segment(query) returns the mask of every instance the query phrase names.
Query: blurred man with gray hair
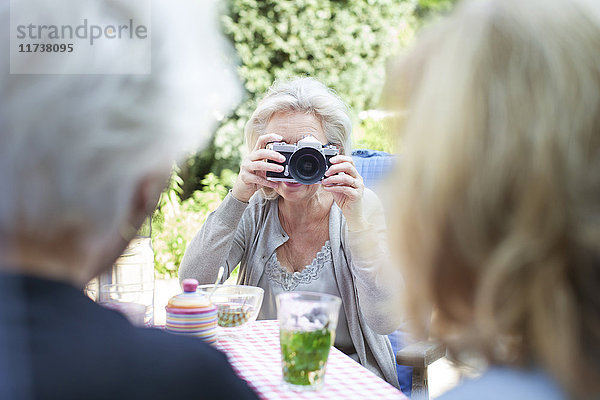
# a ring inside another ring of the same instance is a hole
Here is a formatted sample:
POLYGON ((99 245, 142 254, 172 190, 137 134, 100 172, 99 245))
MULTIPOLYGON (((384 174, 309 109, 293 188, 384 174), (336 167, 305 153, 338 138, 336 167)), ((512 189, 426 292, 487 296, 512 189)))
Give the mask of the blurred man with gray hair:
POLYGON ((240 93, 232 72, 222 63, 224 44, 216 29, 216 16, 208 2, 185 2, 181 4, 153 2, 152 10, 132 8, 132 2, 56 1, 40 0, 0 5, 0 52, 12 55, 0 62, 0 397, 11 399, 221 398, 256 399, 256 395, 235 375, 224 355, 201 341, 134 327, 123 316, 93 303, 81 291, 88 280, 111 266, 146 217, 152 212, 166 183, 172 163, 203 145, 217 114, 225 112, 240 93), (46 35, 43 55, 32 38, 16 43, 28 30, 15 31, 14 21, 24 16, 47 26, 60 27, 75 20, 104 24, 106 36, 115 35, 110 21, 137 21, 142 14, 154 16, 151 25, 139 30, 139 40, 152 40, 147 49, 131 46, 131 39, 98 38, 90 48, 80 44, 69 52, 68 37, 54 43, 50 29, 37 32, 46 35), (139 73, 120 73, 132 65, 142 67, 139 73))

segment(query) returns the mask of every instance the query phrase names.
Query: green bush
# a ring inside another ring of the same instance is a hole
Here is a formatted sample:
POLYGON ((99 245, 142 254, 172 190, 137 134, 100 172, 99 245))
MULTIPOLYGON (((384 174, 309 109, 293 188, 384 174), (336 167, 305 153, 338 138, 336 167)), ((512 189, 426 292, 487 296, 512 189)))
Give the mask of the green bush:
POLYGON ((356 149, 361 149, 359 148, 383 151, 390 153, 396 153, 396 138, 391 128, 392 119, 388 116, 384 117, 367 117, 363 119, 354 127, 353 148, 356 149))
POLYGON ((180 199, 182 181, 174 171, 169 188, 163 193, 159 205, 152 218, 152 238, 155 257, 155 270, 157 278, 164 278, 175 277, 188 244, 199 230, 210 212, 217 208, 233 184, 236 176, 231 170, 224 170, 219 177, 209 173, 202 181, 204 188, 195 192, 188 198, 182 201, 180 199))
POLYGON ((449 12, 457 2, 459 0, 418 0, 416 9, 415 10, 415 14, 420 21, 426 21, 432 18, 438 17, 449 12))

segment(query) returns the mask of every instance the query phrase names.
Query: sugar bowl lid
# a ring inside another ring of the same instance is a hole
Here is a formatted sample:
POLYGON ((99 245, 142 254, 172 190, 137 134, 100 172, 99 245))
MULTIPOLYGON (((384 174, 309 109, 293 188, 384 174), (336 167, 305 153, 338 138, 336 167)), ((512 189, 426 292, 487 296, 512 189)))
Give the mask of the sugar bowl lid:
POLYGON ((197 292, 198 280, 190 278, 182 280, 183 293, 173 296, 168 302, 167 307, 173 309, 204 309, 208 308, 211 309, 215 307, 206 295, 197 292))

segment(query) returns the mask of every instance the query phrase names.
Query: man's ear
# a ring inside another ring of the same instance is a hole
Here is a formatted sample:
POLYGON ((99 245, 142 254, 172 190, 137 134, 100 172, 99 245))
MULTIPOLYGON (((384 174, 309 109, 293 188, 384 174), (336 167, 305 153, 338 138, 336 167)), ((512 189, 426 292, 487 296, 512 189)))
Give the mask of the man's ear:
POLYGON ((85 253, 87 257, 85 263, 77 263, 77 271, 75 280, 83 287, 89 280, 101 273, 108 270, 117 258, 122 254, 130 240, 134 237, 144 221, 152 212, 156 206, 162 191, 167 185, 169 173, 150 173, 143 177, 138 183, 131 199, 127 215, 117 228, 119 232, 111 232, 100 240, 95 239, 87 244, 85 253))

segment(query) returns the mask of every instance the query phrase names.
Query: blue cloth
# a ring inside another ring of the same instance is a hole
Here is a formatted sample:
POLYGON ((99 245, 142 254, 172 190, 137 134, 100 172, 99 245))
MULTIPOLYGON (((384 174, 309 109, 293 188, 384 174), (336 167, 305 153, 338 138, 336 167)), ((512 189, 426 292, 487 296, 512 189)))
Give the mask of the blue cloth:
MULTIPOLYGON (((412 367, 404 366, 398 364, 396 365, 397 371, 397 375, 401 391, 408 397, 410 398, 412 390, 412 377, 413 369, 412 367)), ((387 336, 389 337, 394 354, 395 354, 407 344, 407 337, 406 333, 400 330, 398 330, 387 336)))
MULTIPOLYGON (((391 171, 397 161, 397 157, 391 154, 381 151, 377 151, 366 149, 357 149, 352 152, 353 159, 358 172, 362 177, 366 187, 373 190, 378 185, 376 184, 391 171)), ((397 364, 396 366, 398 379, 400 387, 403 393, 410 397, 412 386, 412 367, 402 366, 397 364)), ((407 344, 406 335, 402 330, 398 330, 387 336, 390 340, 394 354, 395 354, 407 344)))
POLYGON ((379 180, 386 176, 391 170, 395 164, 397 157, 391 154, 381 151, 377 151, 366 149, 357 149, 352 152, 352 156, 357 170, 362 177, 366 187, 373 190, 379 180))
POLYGON ((505 367, 491 367, 479 378, 468 380, 463 383, 456 388, 439 397, 439 400, 550 400, 566 400, 567 396, 557 383, 546 373, 538 369, 520 369, 505 367))

